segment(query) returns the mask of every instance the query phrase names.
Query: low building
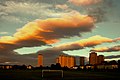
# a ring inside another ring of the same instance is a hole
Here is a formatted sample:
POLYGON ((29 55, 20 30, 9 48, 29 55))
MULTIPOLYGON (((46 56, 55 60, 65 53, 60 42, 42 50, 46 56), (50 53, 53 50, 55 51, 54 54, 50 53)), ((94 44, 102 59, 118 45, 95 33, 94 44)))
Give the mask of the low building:
POLYGON ((30 64, 29 66, 28 64, 27 69, 32 69, 33 68, 30 64))
POLYGON ((100 64, 102 65, 97 65, 97 69, 117 69, 118 67, 118 65, 116 64, 108 65, 110 64, 106 65, 100 64))
POLYGON ((84 67, 86 66, 81 66, 80 64, 79 68, 82 69, 86 68, 84 67))
POLYGON ((14 67, 11 65, 0 65, 0 69, 12 69, 14 67))
POLYGON ((84 67, 87 69, 94 69, 94 65, 88 64, 84 67))

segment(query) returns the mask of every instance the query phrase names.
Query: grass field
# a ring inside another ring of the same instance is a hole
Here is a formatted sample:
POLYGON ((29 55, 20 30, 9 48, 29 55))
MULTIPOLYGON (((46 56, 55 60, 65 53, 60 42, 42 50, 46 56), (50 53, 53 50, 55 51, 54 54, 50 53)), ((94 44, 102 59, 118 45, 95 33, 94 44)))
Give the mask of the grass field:
POLYGON ((63 78, 57 77, 55 77, 56 73, 44 74, 47 76, 44 78, 42 78, 42 74, 41 70, 0 70, 0 80, 120 80, 120 73, 118 72, 93 72, 77 71, 64 71, 64 75, 63 78))

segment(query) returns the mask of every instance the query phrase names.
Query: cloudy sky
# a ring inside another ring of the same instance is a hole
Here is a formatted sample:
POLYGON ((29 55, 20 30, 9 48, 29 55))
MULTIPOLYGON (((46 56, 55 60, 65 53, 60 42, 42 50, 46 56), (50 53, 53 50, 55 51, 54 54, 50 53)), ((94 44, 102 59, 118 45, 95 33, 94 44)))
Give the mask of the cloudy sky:
POLYGON ((37 65, 37 54, 40 53, 44 55, 44 65, 48 65, 55 62, 55 59, 58 55, 63 54, 71 55, 76 56, 84 56, 88 58, 89 56, 89 52, 91 51, 95 51, 99 54, 98 55, 102 54, 106 56, 106 60, 116 60, 120 59, 120 9, 119 11, 120 5, 119 6, 120 0, 0 0, 0 64, 26 64, 37 65))

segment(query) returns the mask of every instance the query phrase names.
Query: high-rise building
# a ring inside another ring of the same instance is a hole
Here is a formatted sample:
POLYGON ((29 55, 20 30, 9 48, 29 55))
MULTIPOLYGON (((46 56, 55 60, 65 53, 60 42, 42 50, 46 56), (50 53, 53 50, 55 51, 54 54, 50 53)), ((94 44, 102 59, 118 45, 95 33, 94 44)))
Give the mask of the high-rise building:
POLYGON ((103 62, 104 60, 104 55, 100 55, 98 56, 97 57, 97 64, 99 64, 103 62))
POLYGON ((72 61, 71 63, 72 57, 70 56, 68 56, 68 63, 67 67, 72 67, 72 61))
POLYGON ((71 56, 69 56, 68 59, 68 66, 69 68, 75 66, 75 57, 71 56))
POLYGON ((89 58, 89 64, 95 65, 96 63, 97 65, 97 53, 95 52, 91 52, 89 58))
POLYGON ((62 68, 63 67, 65 66, 64 61, 65 63, 64 59, 65 59, 64 55, 60 55, 59 58, 59 62, 62 68))
POLYGON ((84 66, 85 58, 86 57, 80 57, 80 65, 84 66))
POLYGON ((66 60, 65 61, 67 62, 65 63, 68 68, 69 64, 69 56, 66 56, 66 60))
POLYGON ((38 54, 38 66, 43 66, 43 55, 42 54, 38 54))
POLYGON ((56 63, 60 63, 61 67, 65 67, 66 66, 70 68, 71 67, 75 66, 75 57, 71 56, 60 55, 57 59, 56 57, 56 63))

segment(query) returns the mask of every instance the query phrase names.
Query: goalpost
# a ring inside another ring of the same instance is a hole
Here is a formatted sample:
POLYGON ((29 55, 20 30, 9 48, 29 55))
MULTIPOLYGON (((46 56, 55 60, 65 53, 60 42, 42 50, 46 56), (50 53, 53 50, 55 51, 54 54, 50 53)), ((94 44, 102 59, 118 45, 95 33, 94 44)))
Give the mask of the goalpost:
POLYGON ((47 75, 51 75, 57 77, 54 75, 59 74, 59 77, 63 78, 63 70, 42 70, 42 78, 44 78, 46 74, 47 75))

